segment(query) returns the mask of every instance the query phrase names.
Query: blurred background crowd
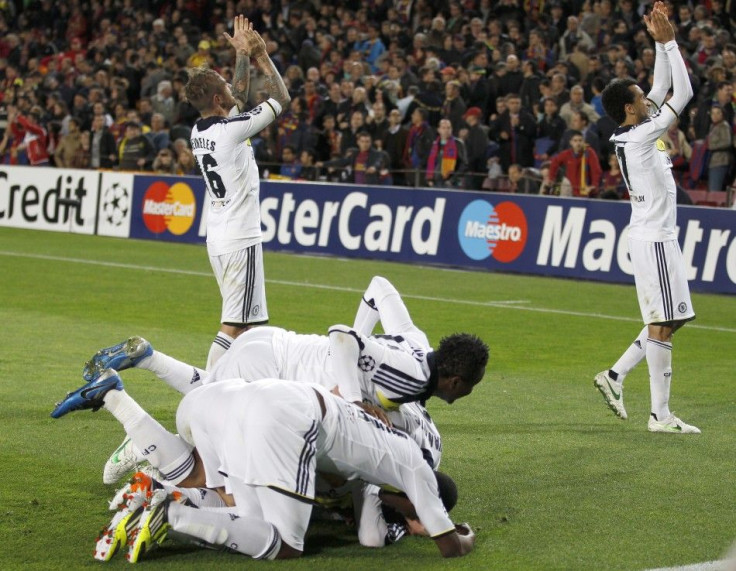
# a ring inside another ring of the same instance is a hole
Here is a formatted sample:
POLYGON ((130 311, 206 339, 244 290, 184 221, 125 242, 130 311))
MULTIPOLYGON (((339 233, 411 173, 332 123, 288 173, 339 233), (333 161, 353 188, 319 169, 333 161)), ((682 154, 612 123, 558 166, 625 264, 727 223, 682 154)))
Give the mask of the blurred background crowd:
MULTIPOLYGON (((88 0, 0 0, 0 159, 5 164, 144 171, 172 174, 198 174, 198 167, 189 147, 189 131, 199 115, 182 95, 189 68, 206 64, 231 80, 235 54, 223 36, 237 14, 244 14, 264 37, 270 55, 282 73, 293 98, 289 109, 251 142, 263 177, 367 184, 419 186, 627 199, 626 188, 608 140, 615 126, 601 107, 601 91, 612 78, 632 76, 647 93, 652 80, 656 49, 641 20, 652 2, 625 0, 295 0, 88 0)), ((661 140, 670 156, 684 203, 697 192, 726 191, 735 178, 736 0, 702 0, 698 2, 666 2, 695 93, 691 104, 661 140)), ((250 99, 257 104, 265 97, 253 80, 250 99)))

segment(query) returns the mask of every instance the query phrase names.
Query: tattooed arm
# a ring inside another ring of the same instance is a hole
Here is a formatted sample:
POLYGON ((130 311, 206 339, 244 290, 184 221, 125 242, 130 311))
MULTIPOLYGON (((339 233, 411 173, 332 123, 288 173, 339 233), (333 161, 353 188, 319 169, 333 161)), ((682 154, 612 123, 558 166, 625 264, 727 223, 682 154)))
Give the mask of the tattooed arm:
POLYGON ((253 29, 252 25, 244 16, 240 15, 234 19, 234 32, 232 37, 225 33, 224 36, 236 50, 236 55, 235 68, 232 85, 232 95, 236 99, 239 111, 242 112, 248 107, 248 99, 250 79, 250 61, 251 47, 248 39, 253 29))
POLYGON ((258 67, 265 77, 264 82, 264 88, 267 92, 268 96, 276 100, 281 106, 283 111, 287 109, 291 100, 288 90, 283 80, 270 57, 267 55, 265 40, 255 31, 251 31, 251 53, 258 67))

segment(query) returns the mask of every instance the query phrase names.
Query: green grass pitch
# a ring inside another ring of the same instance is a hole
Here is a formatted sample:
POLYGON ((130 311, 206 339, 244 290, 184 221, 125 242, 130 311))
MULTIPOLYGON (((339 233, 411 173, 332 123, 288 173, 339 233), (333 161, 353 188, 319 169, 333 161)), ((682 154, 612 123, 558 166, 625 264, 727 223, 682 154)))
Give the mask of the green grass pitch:
MULTIPOLYGON (((269 253, 265 256, 270 323, 303 332, 324 333, 332 323, 351 323, 362 292, 373 275, 382 274, 396 284, 416 322, 435 345, 442 335, 456 331, 476 332, 490 344, 491 358, 486 376, 471 396, 451 406, 433 399, 427 404, 444 438, 443 468, 457 480, 461 496, 452 517, 470 523, 477 532, 476 551, 461 560, 443 561, 431 541, 414 537, 380 551, 361 548, 351 531, 338 524, 317 523, 309 533, 303 560, 276 564, 279 569, 440 569, 639 570, 721 559, 736 537, 734 386, 736 298, 694 294, 698 319, 675 336, 671 409, 703 431, 698 437, 650 434, 645 430, 649 409, 648 375, 644 363, 628 377, 624 388, 629 421, 615 419, 591 384, 594 374, 611 365, 641 329, 634 287, 535 277, 444 270, 398 264, 269 253)), ((56 421, 48 416, 56 400, 81 384, 81 365, 98 349, 138 333, 169 354, 202 366, 219 321, 219 294, 203 247, 0 228, 0 569, 73 569, 103 565, 91 559, 96 533, 111 517, 106 505, 114 490, 101 484, 102 465, 124 436, 121 427, 106 411, 74 413, 56 421)), ((167 544, 144 560, 146 566, 169 569, 269 568, 273 565, 230 554, 167 544)), ((143 370, 122 373, 129 393, 171 430, 179 396, 143 370)), ((129 564, 119 555, 106 566, 120 568, 129 564)))

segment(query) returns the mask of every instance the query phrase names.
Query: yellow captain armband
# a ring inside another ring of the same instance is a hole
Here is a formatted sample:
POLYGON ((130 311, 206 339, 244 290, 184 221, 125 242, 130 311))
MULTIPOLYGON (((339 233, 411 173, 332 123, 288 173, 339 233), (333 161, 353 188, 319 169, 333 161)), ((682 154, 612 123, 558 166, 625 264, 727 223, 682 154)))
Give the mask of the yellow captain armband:
POLYGON ((246 145, 248 146, 252 146, 251 141, 251 139, 249 138, 247 139, 246 140, 246 145))
POLYGON ((388 493, 399 494, 403 494, 405 493, 397 488, 396 488, 387 484, 383 484, 379 486, 381 490, 388 493))
POLYGON ((657 139, 656 144, 657 149, 660 151, 667 151, 665 142, 661 139, 657 139))
POLYGON ((380 403, 381 407, 388 411, 395 411, 399 409, 401 403, 397 403, 389 399, 379 390, 377 390, 376 395, 380 403))

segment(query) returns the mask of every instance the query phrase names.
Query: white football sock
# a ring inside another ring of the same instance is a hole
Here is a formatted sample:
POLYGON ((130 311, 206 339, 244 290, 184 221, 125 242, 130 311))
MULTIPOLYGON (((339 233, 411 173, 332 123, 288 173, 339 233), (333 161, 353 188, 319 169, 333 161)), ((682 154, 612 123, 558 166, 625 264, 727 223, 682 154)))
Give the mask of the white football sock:
POLYGON ((206 370, 210 371, 219 358, 229 349, 234 339, 234 338, 221 331, 217 333, 217 334, 212 344, 209 352, 206 366, 206 370))
POLYGON ((168 431, 152 417, 131 397, 123 390, 110 390, 104 396, 104 407, 119 420, 134 444, 150 464, 159 469, 170 482, 175 484, 183 480, 191 471, 194 465, 194 458, 191 452, 192 448, 180 438, 168 431))
POLYGON ((152 372, 174 389, 183 394, 187 393, 195 388, 200 387, 208 372, 178 360, 158 351, 154 351, 151 357, 145 359, 138 364, 138 368, 146 369, 152 372))
POLYGON ((646 355, 650 376, 651 406, 651 411, 659 421, 666 419, 671 413, 668 407, 672 371, 671 367, 672 357, 672 343, 652 339, 648 339, 646 346, 646 355))
POLYGON ((372 333, 379 319, 379 314, 374 304, 374 300, 371 298, 366 298, 365 294, 361 301, 354 320, 353 329, 366 336, 370 336, 372 333))
POLYGON ((410 315, 399 293, 390 281, 377 275, 371 281, 363 297, 354 321, 354 329, 365 335, 371 335, 379 317, 385 333, 390 334, 405 332, 411 329, 413 325, 410 315))
POLYGON ((168 493, 177 492, 185 497, 195 506, 202 509, 219 509, 227 507, 219 494, 213 490, 205 488, 183 488, 173 485, 167 481, 161 482, 163 487, 168 493))
POLYGON ((648 337, 648 327, 646 324, 635 340, 613 366, 610 370, 617 374, 616 380, 621 383, 630 371, 634 369, 646 356, 646 341, 648 337))
POLYGON ((273 525, 261 519, 249 516, 237 515, 234 509, 202 510, 172 502, 168 509, 168 520, 174 531, 202 540, 210 544, 224 546, 257 559, 274 559, 280 550, 281 544, 279 533, 273 525))

